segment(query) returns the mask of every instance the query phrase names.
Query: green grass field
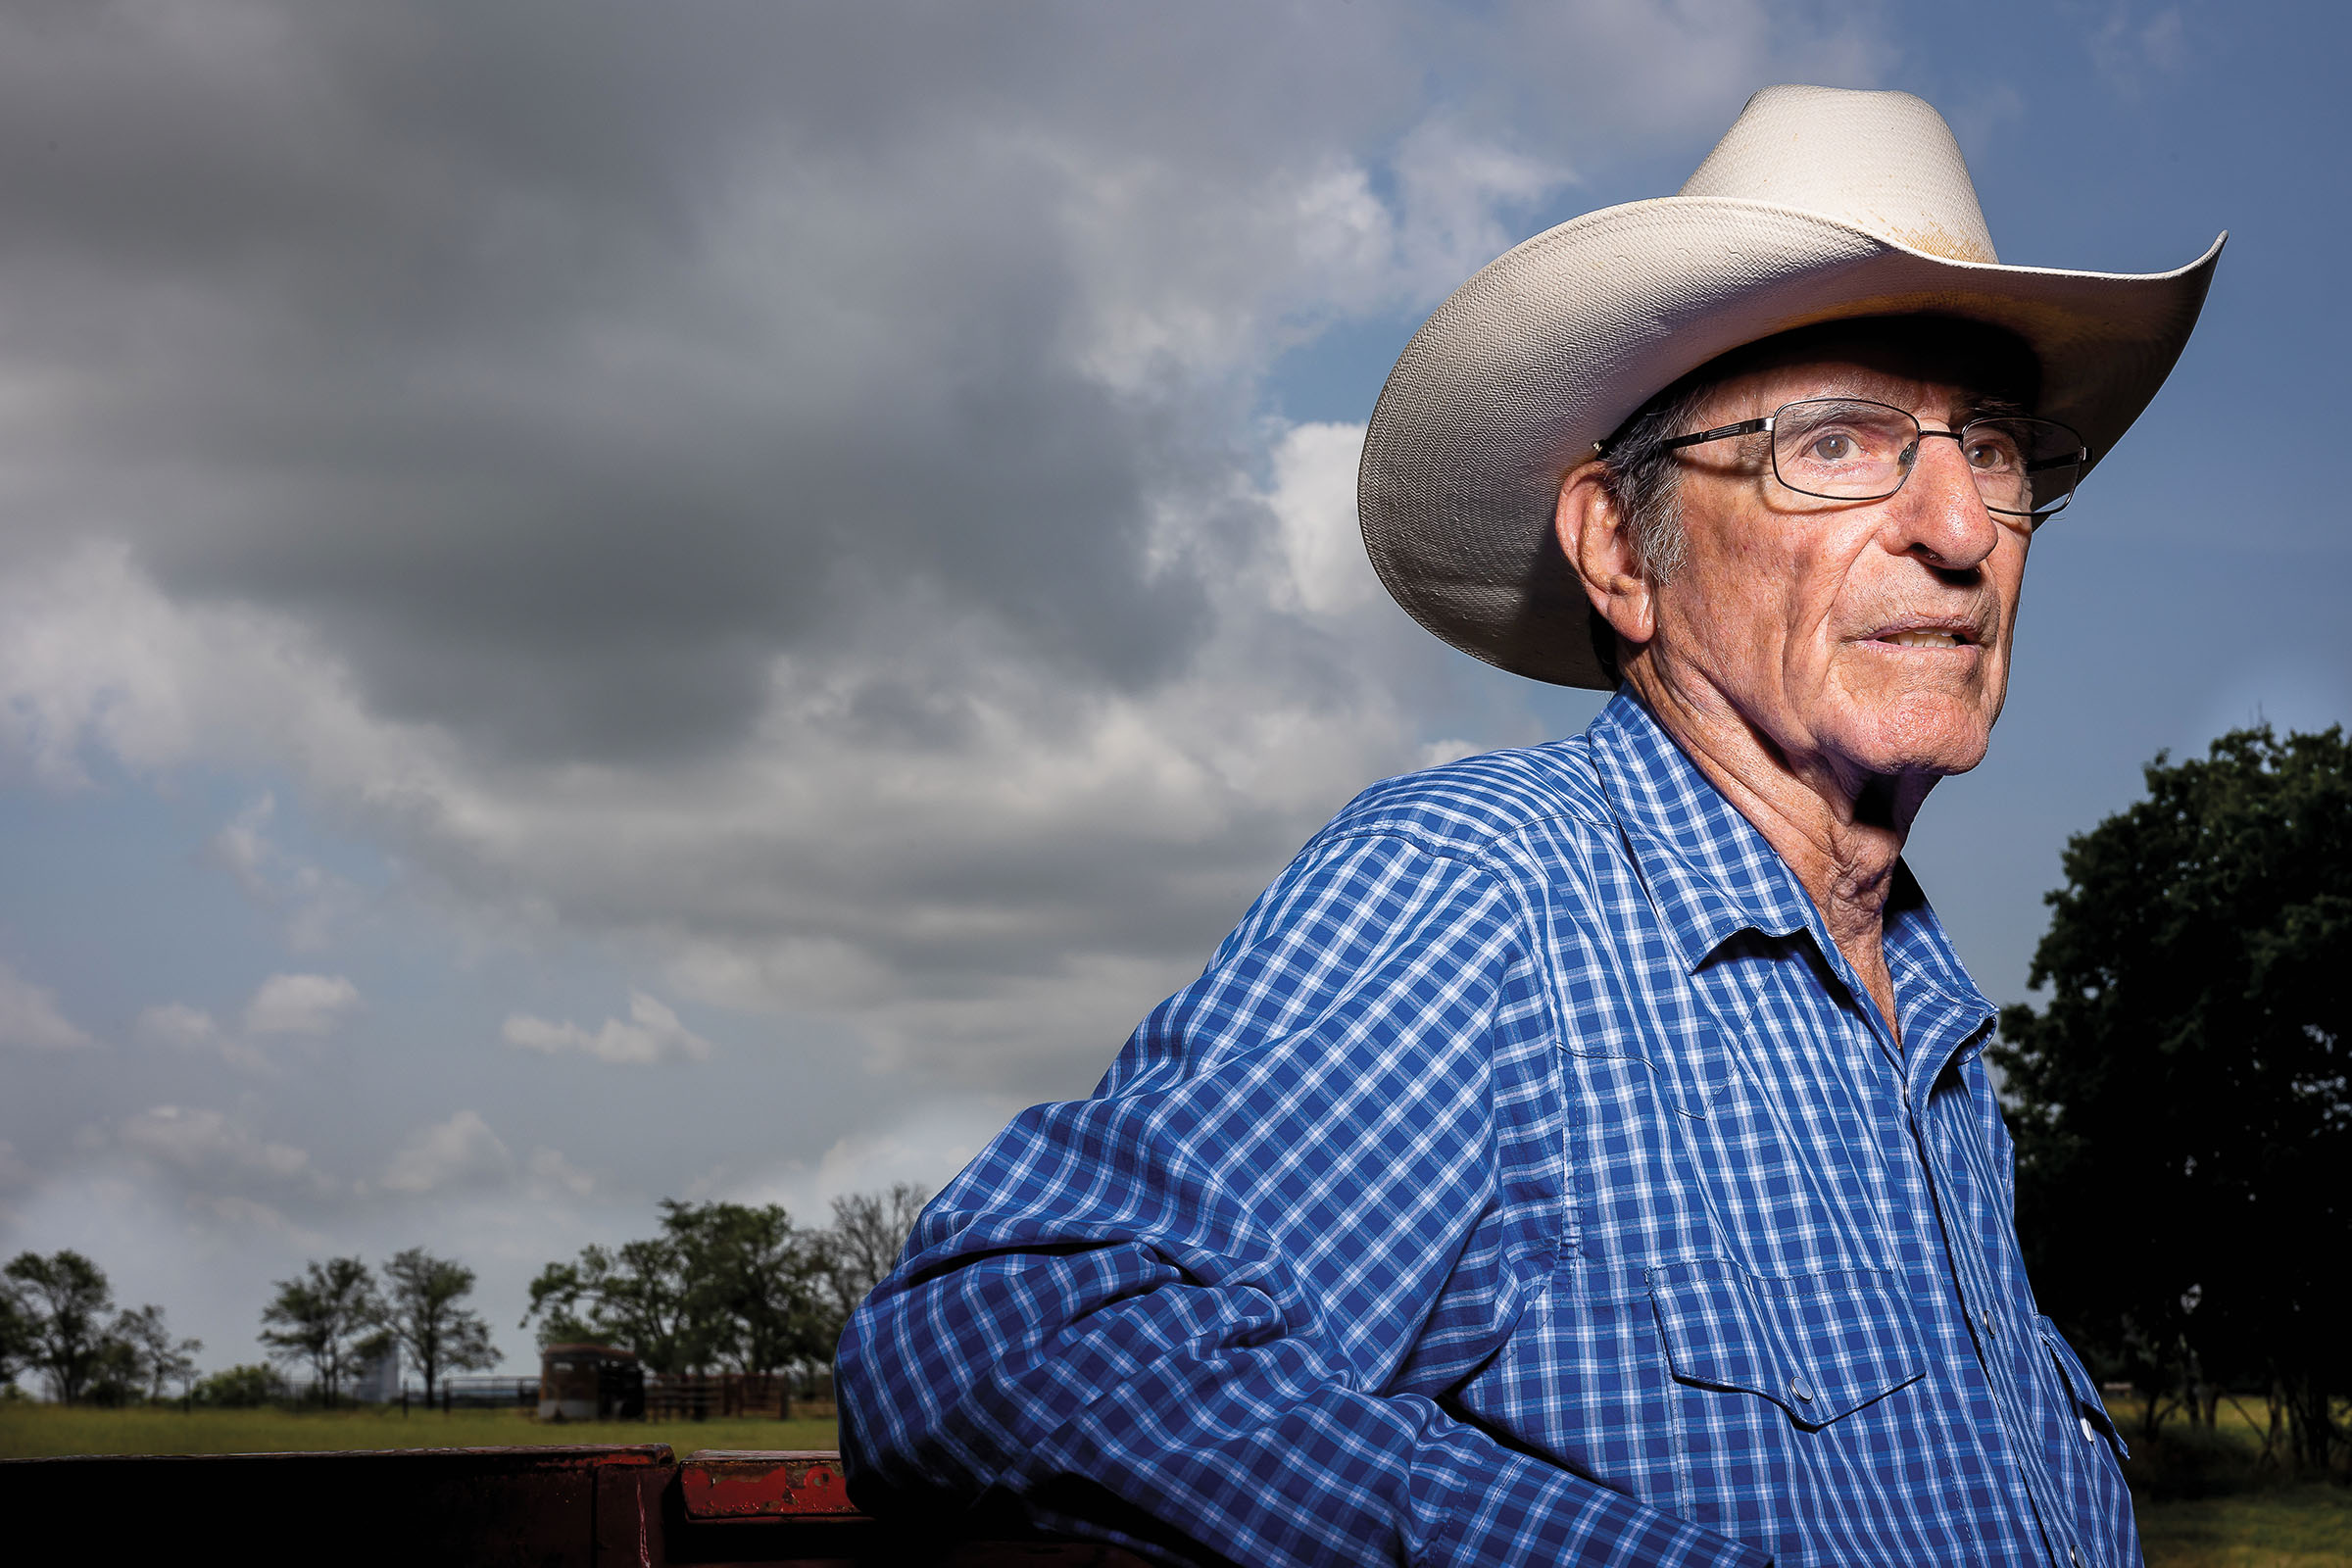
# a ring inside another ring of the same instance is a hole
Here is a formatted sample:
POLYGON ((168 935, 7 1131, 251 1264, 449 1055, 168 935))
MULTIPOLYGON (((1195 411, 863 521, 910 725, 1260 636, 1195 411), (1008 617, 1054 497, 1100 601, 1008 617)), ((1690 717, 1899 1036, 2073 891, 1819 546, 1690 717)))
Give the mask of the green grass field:
POLYGON ((2258 1467, 2263 1435, 2252 1419, 2257 1411, 2224 1402, 2214 1433, 2189 1428, 2176 1417, 2153 1444, 2137 1437, 2140 1410, 2135 1403, 2116 1402, 2134 1453, 2125 1468, 2135 1492, 2137 1516, 2149 1568, 2338 1568, 2352 1562, 2352 1488, 2321 1481, 2291 1481, 2258 1467))
POLYGON ((13 1402, 0 1403, 0 1457, 110 1453, 208 1453, 464 1446, 666 1443, 682 1454, 697 1448, 833 1448, 838 1441, 833 1420, 738 1419, 686 1422, 538 1423, 519 1412, 482 1410, 401 1414, 398 1410, 282 1411, 273 1409, 182 1411, 172 1407, 108 1410, 13 1402))
MULTIPOLYGON (((289 1412, 276 1410, 71 1409, 14 1400, 0 1403, 0 1457, 126 1452, 200 1453, 456 1446, 666 1443, 682 1454, 698 1448, 831 1448, 838 1441, 832 1420, 540 1424, 515 1411, 466 1411, 403 1415, 396 1411, 289 1412)), ((2133 1481, 2142 1493, 2138 1513, 2149 1568, 2337 1568, 2352 1561, 2352 1488, 2321 1482, 2269 1481, 2251 1466, 2260 1436, 2225 1410, 2226 1424, 2213 1436, 2172 1428, 2157 1446, 2134 1443, 2133 1481)))
POLYGON ((2136 1507, 2148 1568, 2339 1568, 2352 1561, 2352 1490, 2322 1481, 2215 1497, 2143 1501, 2136 1507))

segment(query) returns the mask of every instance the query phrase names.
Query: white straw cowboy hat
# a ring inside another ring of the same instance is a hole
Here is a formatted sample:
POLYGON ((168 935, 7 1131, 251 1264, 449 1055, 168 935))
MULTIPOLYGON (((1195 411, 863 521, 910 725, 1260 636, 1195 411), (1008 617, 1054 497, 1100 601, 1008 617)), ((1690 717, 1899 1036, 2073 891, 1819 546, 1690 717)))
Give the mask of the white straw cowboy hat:
POLYGON ((1588 602, 1551 530, 1559 479, 1654 394, 1729 350, 1800 326, 1854 318, 1927 313, 1994 324, 2020 336, 2041 363, 2039 414, 2080 430, 2096 464, 2152 399, 2191 334, 2226 234, 2187 268, 2157 274, 2113 274, 1999 265, 1957 142, 1932 106, 1907 94, 1777 85, 1760 91, 1678 195, 1593 211, 1527 240, 1482 270, 1441 306, 1410 342, 1385 385, 1368 429, 1358 480, 1359 516, 1369 556, 1389 592, 1424 626, 1457 648, 1507 670, 1553 683, 1605 689, 1614 684, 1592 644, 1588 602))

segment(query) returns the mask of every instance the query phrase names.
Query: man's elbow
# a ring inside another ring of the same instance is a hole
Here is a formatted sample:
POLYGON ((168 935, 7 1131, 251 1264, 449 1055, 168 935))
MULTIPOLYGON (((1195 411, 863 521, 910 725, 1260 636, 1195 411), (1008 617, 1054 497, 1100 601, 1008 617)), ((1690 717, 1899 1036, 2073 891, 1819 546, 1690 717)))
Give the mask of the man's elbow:
POLYGON ((973 1324, 955 1334, 940 1330, 919 1287, 911 1291, 887 1282, 851 1316, 837 1348, 835 1377, 843 1459, 852 1496, 862 1510, 881 1516, 905 1516, 917 1505, 967 1504, 998 1482, 1003 1467, 987 1458, 966 1405, 977 1366, 967 1359, 972 1344, 987 1337, 973 1324))

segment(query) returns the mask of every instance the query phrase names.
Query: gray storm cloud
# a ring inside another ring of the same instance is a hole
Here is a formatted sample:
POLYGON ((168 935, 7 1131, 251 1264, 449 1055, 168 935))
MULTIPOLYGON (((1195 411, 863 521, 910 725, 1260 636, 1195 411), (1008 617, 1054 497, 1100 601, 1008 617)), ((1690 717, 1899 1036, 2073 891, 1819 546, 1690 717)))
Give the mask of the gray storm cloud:
POLYGON ((1862 47, 1742 4, 1518 6, 1439 22, 1406 5, 1192 6, 1140 17, 1100 7, 287 5, 186 3, 14 7, 0 23, 0 468, 9 620, 0 647, 17 763, 62 778, 90 745, 152 773, 197 760, 291 769, 309 805, 378 844, 468 919, 623 939, 658 954, 681 994, 749 1009, 805 1008, 858 1019, 891 1058, 1014 1077, 1105 1046, 1201 953, 1293 846, 1357 786, 1446 749, 1447 659, 1371 590, 1348 514, 1353 432, 1268 419, 1260 390, 1281 354, 1334 324, 1418 311, 1570 196, 1579 138, 1676 137, 1721 121, 1784 47, 1848 72, 1868 67, 1862 47))
POLYGON ((0 1131, 0 1220, 15 1245, 86 1249, 223 1363, 251 1357, 259 1291, 309 1256, 427 1245, 476 1265, 502 1324, 548 1258, 640 1232, 658 1196, 775 1198, 817 1219, 831 1194, 944 1176, 1023 1099, 1082 1092, 1144 1008, 1185 978, 1295 846, 1364 782, 1455 751, 1543 733, 1512 683, 1467 670, 1387 603, 1354 537, 1351 478, 1364 405, 1296 423, 1274 394, 1286 353, 1335 331, 1392 338, 1479 264, 1645 158, 1688 164, 1759 80, 1869 80, 1880 66, 1867 8, 1598 0, 1435 9, 1398 0, 1170 6, 196 0, 25 0, 0 16, 0 787, 90 808, 94 834, 220 788, 218 809, 129 853, 188 858, 229 903, 171 906, 191 922, 261 921, 256 947, 170 929, 60 974, 32 945, 0 953, 0 1040, 19 1112, 0 1131))

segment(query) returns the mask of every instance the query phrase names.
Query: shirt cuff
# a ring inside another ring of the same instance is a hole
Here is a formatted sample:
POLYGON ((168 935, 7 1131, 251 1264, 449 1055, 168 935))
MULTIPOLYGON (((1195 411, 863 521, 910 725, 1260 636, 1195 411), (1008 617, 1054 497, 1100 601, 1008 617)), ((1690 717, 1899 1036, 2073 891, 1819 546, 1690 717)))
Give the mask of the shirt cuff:
POLYGON ((1584 1479, 1514 1453, 1506 1455, 1499 1471, 1457 1475, 1445 1528, 1415 1568, 1473 1568, 1482 1564, 1606 1565, 1610 1568, 1771 1568, 1771 1555, 1584 1479))

